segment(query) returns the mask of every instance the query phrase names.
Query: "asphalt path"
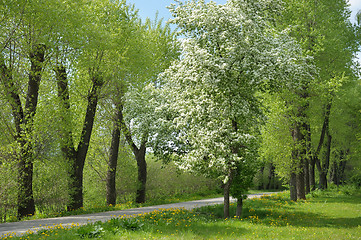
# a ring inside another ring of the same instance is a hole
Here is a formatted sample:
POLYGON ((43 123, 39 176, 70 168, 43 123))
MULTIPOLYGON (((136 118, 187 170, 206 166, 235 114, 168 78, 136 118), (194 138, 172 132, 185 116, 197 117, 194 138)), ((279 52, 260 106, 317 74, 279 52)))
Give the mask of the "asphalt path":
MULTIPOLYGON (((199 200, 177 203, 168 204, 144 207, 125 210, 111 211, 105 212, 71 216, 52 218, 30 220, 18 222, 4 223, 0 224, 0 239, 10 234, 14 235, 19 236, 25 233, 36 232, 41 229, 48 228, 54 226, 61 226, 65 227, 75 225, 81 225, 100 221, 104 222, 112 218, 124 216, 129 217, 135 216, 139 214, 150 212, 156 210, 178 208, 183 208, 189 210, 191 209, 209 205, 223 204, 223 197, 218 198, 199 200)), ((251 198, 260 197, 263 195, 269 195, 273 193, 261 193, 259 194, 252 194, 248 195, 249 200, 251 198)), ((231 201, 235 202, 235 199, 231 199, 231 201)))

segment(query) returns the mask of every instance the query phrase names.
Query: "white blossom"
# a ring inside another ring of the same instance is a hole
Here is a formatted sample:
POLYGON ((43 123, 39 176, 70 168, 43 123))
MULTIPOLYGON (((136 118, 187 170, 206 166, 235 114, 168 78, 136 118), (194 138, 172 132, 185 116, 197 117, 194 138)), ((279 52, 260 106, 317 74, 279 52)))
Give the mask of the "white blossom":
POLYGON ((208 2, 195 0, 177 5, 172 5, 170 10, 175 18, 171 21, 179 26, 182 34, 186 36, 182 41, 182 58, 165 71, 161 78, 167 79, 167 85, 163 88, 168 100, 167 106, 177 114, 173 121, 174 127, 186 133, 179 138, 189 146, 187 153, 181 156, 180 167, 211 175, 215 174, 222 178, 226 179, 228 169, 234 167, 238 163, 246 161, 244 157, 250 152, 256 140, 257 130, 262 114, 260 101, 256 96, 257 92, 266 90, 273 91, 286 87, 290 88, 309 76, 305 74, 307 66, 298 45, 288 36, 287 31, 280 32, 273 28, 269 20, 271 14, 265 10, 271 5, 273 10, 281 8, 277 1, 263 0, 256 1, 246 0, 230 0, 224 5, 218 5, 213 2, 208 2), (236 145, 240 149, 241 153, 233 151, 236 145))

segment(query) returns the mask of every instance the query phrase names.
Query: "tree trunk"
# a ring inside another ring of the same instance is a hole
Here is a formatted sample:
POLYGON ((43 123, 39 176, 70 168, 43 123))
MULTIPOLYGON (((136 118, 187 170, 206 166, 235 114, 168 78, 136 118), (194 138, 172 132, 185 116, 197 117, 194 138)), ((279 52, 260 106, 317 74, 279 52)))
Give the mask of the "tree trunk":
POLYGON ((319 176, 320 179, 319 186, 320 189, 327 189, 328 185, 327 182, 327 176, 329 167, 330 157, 331 147, 332 137, 327 128, 327 136, 326 149, 325 158, 324 162, 322 166, 322 169, 319 176))
POLYGON ((338 163, 335 161, 334 161, 330 170, 330 181, 336 185, 339 186, 340 182, 339 181, 339 173, 338 175, 339 170, 338 163))
POLYGON ((120 141, 120 111, 116 110, 113 132, 112 133, 112 137, 110 151, 108 166, 106 185, 107 192, 106 193, 107 205, 115 205, 116 203, 116 174, 117 166, 120 141))
MULTIPOLYGON (((18 164, 18 188, 19 186, 18 193, 18 211, 17 215, 18 219, 35 214, 35 205, 32 186, 33 186, 33 155, 31 147, 27 147, 23 145, 21 148, 21 153, 20 160, 18 164)), ((25 143, 29 145, 29 142, 25 143)))
POLYGON ((39 88, 41 80, 45 51, 45 45, 39 44, 34 46, 29 55, 30 63, 31 64, 30 68, 27 93, 25 101, 25 108, 23 109, 20 96, 14 83, 11 69, 8 69, 4 60, 0 63, 0 80, 4 86, 6 93, 6 95, 12 109, 12 116, 13 114, 16 132, 15 141, 19 144, 20 150, 18 166, 18 210, 17 215, 19 219, 29 215, 35 214, 35 206, 33 194, 33 165, 34 157, 32 141, 33 123, 38 101, 39 88))
MULTIPOLYGON (((62 119, 64 127, 62 134, 62 150, 65 157, 69 162, 70 167, 68 170, 69 178, 69 202, 67 207, 68 211, 75 210, 83 207, 83 170, 92 132, 94 121, 99 95, 104 82, 101 76, 97 73, 92 73, 91 78, 93 85, 88 97, 88 103, 82 131, 79 143, 77 149, 75 149, 72 137, 72 132, 68 127, 70 122, 68 118, 63 117, 62 119)), ((55 69, 57 77, 58 93, 64 113, 68 113, 70 109, 69 94, 67 80, 66 70, 64 66, 60 66, 55 69)))
POLYGON ((264 188, 263 178, 264 170, 265 166, 264 165, 262 166, 261 167, 259 171, 260 176, 260 180, 258 186, 258 190, 263 190, 264 188))
POLYGON ((331 142, 332 138, 330 134, 329 133, 329 122, 330 112, 332 104, 332 98, 327 104, 326 106, 323 125, 321 132, 319 143, 315 154, 314 157, 318 172, 319 172, 319 188, 322 189, 327 189, 327 174, 329 166, 329 161, 331 142), (322 165, 318 156, 319 156, 321 148, 324 142, 325 135, 327 136, 326 151, 326 155, 324 163, 322 165))
POLYGON ((296 175, 296 181, 297 195, 297 199, 306 199, 305 192, 305 178, 304 174, 303 169, 301 166, 300 169, 298 173, 296 175))
MULTIPOLYGON (((302 128, 303 124, 299 124, 303 121, 297 121, 294 125, 293 129, 292 130, 292 135, 295 146, 293 150, 292 156, 295 167, 294 172, 295 170, 295 174, 296 194, 297 199, 305 199, 305 186, 304 165, 304 159, 306 154, 305 136, 302 131, 305 130, 302 128)), ((302 108, 299 108, 299 117, 303 116, 303 112, 302 108)))
POLYGON ((271 164, 270 162, 270 166, 268 176, 268 182, 266 186, 266 189, 269 189, 267 190, 271 189, 271 183, 273 178, 274 180, 274 172, 275 168, 272 162, 271 164))
POLYGON ((311 158, 310 165, 309 177, 310 175, 310 190, 313 191, 316 189, 315 174, 315 160, 312 156, 311 158))
POLYGON ((72 211, 80 208, 83 207, 83 168, 76 158, 68 158, 71 162, 71 167, 68 172, 69 176, 69 202, 67 208, 68 211, 72 211))
POLYGON ((296 179, 296 175, 293 171, 290 175, 290 197, 291 201, 297 201, 297 196, 296 179))
POLYGON ((339 168, 339 180, 340 184, 344 184, 345 180, 345 171, 347 162, 346 158, 346 154, 344 157, 345 158, 341 160, 339 168))
POLYGON ((236 216, 236 218, 240 219, 242 217, 243 205, 243 200, 242 198, 238 198, 237 201, 236 216))
POLYGON ((227 182, 224 185, 224 219, 229 219, 230 215, 230 193, 231 179, 229 178, 227 182))
POLYGON ((327 187, 327 174, 324 172, 320 172, 319 175, 319 188, 323 190, 327 189, 328 185, 327 187))
POLYGON ((136 203, 144 203, 146 200, 146 191, 147 171, 147 166, 145 158, 146 148, 145 144, 144 143, 136 153, 136 158, 138 169, 138 185, 136 195, 136 203))
POLYGON ((308 123, 304 123, 303 127, 305 131, 306 150, 306 154, 304 154, 304 165, 305 183, 305 188, 306 194, 310 193, 311 189, 311 184, 310 180, 311 176, 310 171, 310 165, 311 147, 311 131, 310 126, 308 123))
POLYGON ((310 193, 310 181, 309 166, 309 162, 307 157, 303 160, 305 160, 304 165, 304 176, 305 188, 305 192, 306 194, 310 193))
POLYGON ((76 173, 71 177, 75 177, 70 181, 74 182, 72 184, 73 189, 70 189, 70 204, 67 209, 78 209, 83 207, 83 171, 86 157, 89 146, 91 136, 94 123, 95 115, 101 88, 102 88, 103 84, 103 78, 98 74, 94 74, 96 75, 91 76, 93 84, 91 91, 88 97, 88 103, 86 113, 84 120, 83 127, 79 143, 77 148, 76 155, 76 159, 73 163, 74 168, 72 173, 76 173))
MULTIPOLYGON (((116 104, 119 111, 121 129, 128 143, 132 150, 136 160, 138 169, 138 182, 136 196, 136 202, 139 203, 144 203, 146 200, 146 192, 147 170, 147 166, 145 158, 147 139, 149 134, 145 133, 142 137, 140 147, 138 148, 134 142, 131 133, 126 124, 124 120, 123 111, 123 103, 121 102, 116 103, 116 104)), ((123 96, 122 90, 120 90, 121 92, 120 96, 123 96)))

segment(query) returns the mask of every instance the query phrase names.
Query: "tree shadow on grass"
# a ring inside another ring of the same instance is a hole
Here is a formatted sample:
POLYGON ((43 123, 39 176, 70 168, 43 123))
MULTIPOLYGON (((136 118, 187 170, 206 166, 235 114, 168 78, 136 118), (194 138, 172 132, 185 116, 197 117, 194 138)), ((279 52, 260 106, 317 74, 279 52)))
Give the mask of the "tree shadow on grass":
POLYGON ((361 195, 358 195, 358 197, 352 196, 342 195, 344 196, 336 196, 338 197, 332 196, 324 196, 321 198, 314 198, 313 200, 314 202, 339 203, 343 203, 356 204, 361 205, 361 200, 360 202, 361 196, 361 195))
POLYGON ((352 217, 338 218, 328 217, 321 214, 310 213, 303 211, 294 211, 290 212, 284 211, 272 210, 272 212, 267 213, 261 210, 256 210, 254 216, 257 216, 257 219, 253 218, 247 218, 251 221, 271 226, 287 226, 306 227, 329 228, 356 228, 361 226, 361 217, 350 218, 352 217))

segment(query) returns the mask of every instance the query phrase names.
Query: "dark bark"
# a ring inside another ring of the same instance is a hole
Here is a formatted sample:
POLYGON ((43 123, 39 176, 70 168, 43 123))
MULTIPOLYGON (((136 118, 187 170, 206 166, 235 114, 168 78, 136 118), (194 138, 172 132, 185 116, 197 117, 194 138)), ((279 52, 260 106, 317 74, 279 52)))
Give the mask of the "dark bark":
POLYGON ((259 169, 260 178, 258 186, 258 190, 262 190, 264 189, 263 176, 265 166, 263 166, 265 165, 261 166, 260 171, 259 169))
POLYGON ((322 165, 322 171, 320 172, 319 179, 320 177, 319 188, 322 189, 327 189, 328 185, 327 178, 328 171, 329 169, 330 157, 331 147, 332 137, 329 132, 328 130, 327 133, 327 137, 326 148, 325 159, 322 165))
POLYGON ((230 215, 230 192, 231 180, 229 177, 229 180, 225 183, 223 189, 224 187, 224 217, 225 219, 229 219, 230 215))
POLYGON ((1 62, 0 73, 1 81, 5 88, 7 97, 12 109, 12 115, 13 115, 16 132, 15 141, 19 144, 20 150, 18 165, 18 210, 17 215, 19 219, 29 215, 35 214, 35 206, 32 187, 33 179, 33 166, 34 156, 32 143, 30 139, 33 131, 33 119, 35 115, 38 101, 39 88, 41 80, 45 51, 45 46, 40 44, 39 45, 35 45, 29 55, 30 63, 31 63, 28 81, 28 87, 25 102, 25 109, 22 108, 21 100, 13 81, 11 69, 8 69, 4 61, 1 62))
POLYGON ((306 194, 310 193, 311 189, 311 175, 310 171, 311 145, 311 131, 310 126, 308 123, 304 123, 303 128, 305 132, 306 150, 306 154, 304 154, 304 162, 305 186, 305 192, 306 194))
POLYGON ((237 201, 236 215, 236 219, 237 217, 238 219, 242 217, 243 204, 243 200, 242 198, 238 198, 237 201))
POLYGON ((275 168, 273 164, 274 163, 270 163, 270 165, 268 175, 268 182, 266 186, 266 189, 269 189, 267 190, 271 189, 271 184, 273 179, 274 181, 275 175, 275 168))
MULTIPOLYGON (((297 195, 297 199, 306 199, 305 190, 305 179, 304 172, 302 166, 301 166, 299 171, 296 175, 296 181, 297 195)), ((299 164, 303 164, 302 162, 299 164)))
POLYGON ((332 168, 330 174, 330 180, 335 184, 338 186, 344 183, 345 179, 345 170, 347 162, 346 158, 347 154, 348 151, 340 151, 339 160, 337 161, 336 159, 333 163, 332 168))
POLYGON ((305 158, 304 161, 304 176, 305 188, 305 192, 306 194, 310 193, 310 180, 309 167, 309 163, 308 158, 305 158))
POLYGON ((147 170, 147 166, 145 158, 147 139, 148 135, 146 132, 142 137, 142 138, 140 146, 139 149, 134 142, 131 134, 130 131, 125 122, 123 114, 123 104, 121 103, 117 103, 119 111, 121 129, 128 143, 132 150, 136 160, 138 169, 138 182, 136 196, 136 203, 144 203, 146 200, 146 192, 147 170))
MULTIPOLYGON (((92 88, 88 96, 88 101, 87 108, 80 140, 76 149, 75 148, 73 143, 71 130, 67 129, 63 131, 63 136, 62 150, 70 166, 68 171, 69 177, 69 198, 68 211, 78 209, 83 207, 83 170, 92 132, 96 110, 99 96, 103 83, 102 77, 98 74, 91 74, 92 88)), ((61 100, 61 103, 64 111, 69 111, 70 104, 69 101, 69 95, 66 72, 64 67, 60 66, 54 70, 57 76, 58 90, 58 94, 61 100)))
POLYGON ((92 76, 93 85, 90 93, 88 97, 88 101, 87 108, 82 131, 79 143, 77 148, 76 155, 76 159, 72 161, 71 180, 71 184, 72 188, 70 191, 70 203, 67 209, 78 209, 83 207, 83 170, 92 132, 96 110, 101 89, 103 85, 103 78, 99 75, 92 76))
POLYGON ((39 89, 42 73, 45 51, 45 45, 36 45, 29 55, 31 64, 31 70, 30 68, 28 87, 26 98, 23 123, 24 125, 24 132, 20 134, 21 158, 19 162, 19 182, 18 182, 20 190, 18 196, 18 217, 21 218, 25 216, 35 214, 35 206, 32 187, 33 179, 33 167, 34 155, 31 140, 24 139, 27 134, 31 135, 33 130, 33 119, 35 115, 38 102, 39 89))
POLYGON ((340 184, 344 184, 345 182, 345 171, 347 163, 346 159, 344 159, 344 160, 340 162, 339 171, 338 173, 339 179, 340 184))
POLYGON ((313 191, 316 189, 315 172, 315 163, 316 165, 315 158, 313 157, 311 157, 310 162, 309 174, 310 180, 309 179, 310 183, 310 190, 313 191))
POLYGON ((119 149, 120 141, 120 112, 121 111, 117 110, 116 111, 112 136, 110 151, 108 166, 107 176, 106 183, 107 192, 106 193, 107 205, 115 205, 116 203, 116 175, 119 149))
POLYGON ((144 203, 146 200, 146 192, 147 172, 147 166, 145 158, 146 148, 145 144, 143 144, 136 153, 135 157, 136 157, 137 164, 138 170, 138 185, 136 195, 136 203, 144 203))
MULTIPOLYGON (((293 161, 295 165, 295 174, 296 193, 297 199, 306 199, 305 192, 304 159, 306 154, 305 153, 305 136, 302 131, 305 130, 301 127, 300 122, 296 122, 294 127, 292 130, 292 134, 293 140, 295 143, 295 148, 292 153, 293 161)), ((300 113, 304 113, 303 112, 299 110, 300 113)))
POLYGON ((339 186, 340 184, 338 173, 339 169, 338 163, 335 161, 334 161, 330 170, 330 181, 336 185, 339 186))
POLYGON ((297 196, 296 179, 296 175, 295 173, 291 173, 290 176, 290 197, 291 201, 297 201, 297 196))
POLYGON ((318 172, 319 172, 319 188, 322 189, 327 189, 327 175, 329 167, 330 154, 331 146, 331 142, 332 138, 329 132, 329 124, 330 112, 332 104, 332 100, 329 100, 328 104, 326 106, 323 125, 317 150, 316 151, 314 155, 315 164, 316 164, 318 172), (319 156, 321 148, 324 142, 325 136, 327 136, 326 149, 325 159, 322 164, 319 157, 319 156))

